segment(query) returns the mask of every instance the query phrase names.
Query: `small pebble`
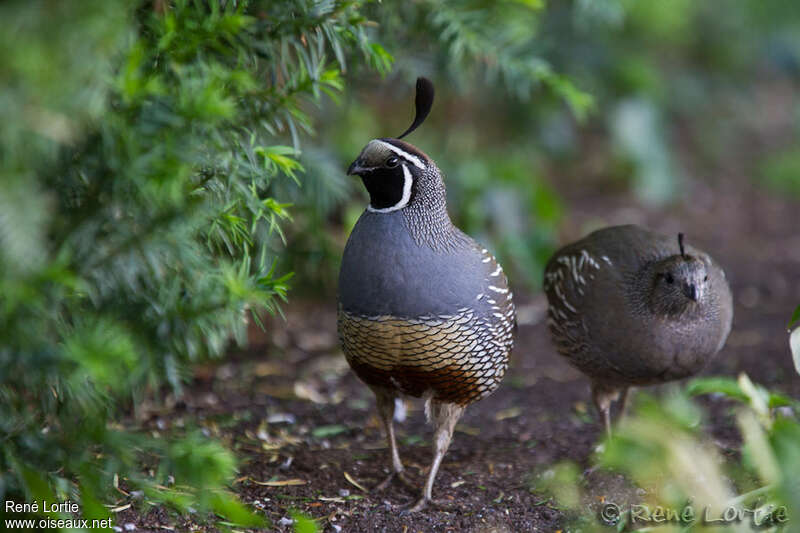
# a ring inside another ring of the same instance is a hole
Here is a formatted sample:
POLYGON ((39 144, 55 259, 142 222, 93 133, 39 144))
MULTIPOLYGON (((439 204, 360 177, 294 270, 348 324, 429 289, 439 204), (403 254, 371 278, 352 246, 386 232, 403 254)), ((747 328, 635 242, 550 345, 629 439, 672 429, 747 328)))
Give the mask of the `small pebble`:
POLYGON ((282 517, 279 521, 279 525, 286 526, 292 525, 294 522, 294 520, 290 518, 286 517, 282 517))
POLYGON ((112 530, 116 532, 116 533, 120 533, 124 530, 121 527, 117 526, 112 526, 112 530))
POLYGON ((339 496, 342 497, 346 497, 350 495, 350 491, 347 489, 340 489, 339 492, 339 496))
POLYGON ((338 533, 339 532, 342 530, 342 527, 338 525, 332 524, 331 525, 334 531, 338 533))
POLYGON ((136 528, 136 526, 132 523, 126 523, 124 526, 125 531, 134 531, 136 528))

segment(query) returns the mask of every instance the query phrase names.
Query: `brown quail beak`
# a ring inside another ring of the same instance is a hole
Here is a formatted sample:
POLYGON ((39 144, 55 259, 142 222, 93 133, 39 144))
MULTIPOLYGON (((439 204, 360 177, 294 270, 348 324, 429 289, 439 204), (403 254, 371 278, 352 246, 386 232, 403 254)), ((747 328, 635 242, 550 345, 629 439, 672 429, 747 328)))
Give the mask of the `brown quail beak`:
POLYGON ((683 287, 683 291, 686 296, 693 301, 697 301, 698 294, 695 284, 685 284, 683 287))

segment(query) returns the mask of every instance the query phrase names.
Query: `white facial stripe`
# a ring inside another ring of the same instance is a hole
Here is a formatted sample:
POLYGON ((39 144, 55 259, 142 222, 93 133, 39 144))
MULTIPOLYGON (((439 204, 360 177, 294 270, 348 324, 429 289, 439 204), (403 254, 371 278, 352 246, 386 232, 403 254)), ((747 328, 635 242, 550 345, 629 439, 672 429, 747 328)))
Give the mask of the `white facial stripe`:
POLYGON ((399 202, 393 206, 385 208, 375 208, 371 205, 368 205, 367 210, 376 213, 386 213, 395 211, 401 209, 407 205, 410 200, 413 180, 412 174, 405 163, 401 163, 404 177, 403 195, 399 202))
POLYGON ((410 154, 404 151, 389 143, 382 141, 377 141, 390 150, 399 156, 414 164, 414 165, 420 169, 424 169, 425 167, 421 160, 417 157, 410 154))

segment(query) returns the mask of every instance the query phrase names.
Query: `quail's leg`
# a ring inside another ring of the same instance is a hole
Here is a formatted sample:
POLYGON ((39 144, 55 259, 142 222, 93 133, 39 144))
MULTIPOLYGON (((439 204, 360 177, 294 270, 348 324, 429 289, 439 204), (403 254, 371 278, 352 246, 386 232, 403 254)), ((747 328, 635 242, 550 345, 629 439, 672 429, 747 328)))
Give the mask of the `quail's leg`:
POLYGON ((378 413, 385 427, 392 463, 392 471, 386 479, 373 489, 379 491, 384 489, 396 478, 413 490, 418 490, 407 478, 405 474, 403 465, 400 459, 394 431, 393 419, 395 408, 395 396, 383 390, 375 390, 378 413))
POLYGON ((630 390, 630 387, 624 387, 621 392, 621 396, 619 402, 619 409, 617 417, 617 420, 621 420, 626 415, 630 390))
POLYGON ((612 436, 610 414, 611 402, 618 397, 619 393, 617 389, 609 387, 597 382, 592 382, 592 396, 596 407, 603 417, 606 430, 609 438, 612 436))
POLYGON ((430 419, 434 426, 434 456, 421 498, 409 511, 414 512, 421 510, 430 503, 434 503, 432 499, 432 489, 435 479, 444 456, 449 447, 455 427, 464 411, 464 407, 451 403, 442 403, 431 399, 430 406, 430 419))

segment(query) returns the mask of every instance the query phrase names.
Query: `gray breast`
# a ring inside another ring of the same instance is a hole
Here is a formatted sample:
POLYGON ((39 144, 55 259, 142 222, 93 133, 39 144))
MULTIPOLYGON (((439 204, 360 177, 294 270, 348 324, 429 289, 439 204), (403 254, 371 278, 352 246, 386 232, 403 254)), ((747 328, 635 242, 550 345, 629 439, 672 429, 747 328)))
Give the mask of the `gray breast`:
MULTIPOLYGON (((344 252, 339 279, 339 299, 343 310, 364 315, 388 315, 406 317, 447 314, 466 307, 474 308, 479 314, 491 314, 491 307, 485 296, 490 290, 492 269, 496 264, 490 255, 484 253, 476 243, 459 232, 453 246, 438 250, 416 242, 408 231, 402 212, 377 214, 365 211, 354 228, 344 252)), ((504 275, 503 282, 499 289, 506 290, 504 275)))

